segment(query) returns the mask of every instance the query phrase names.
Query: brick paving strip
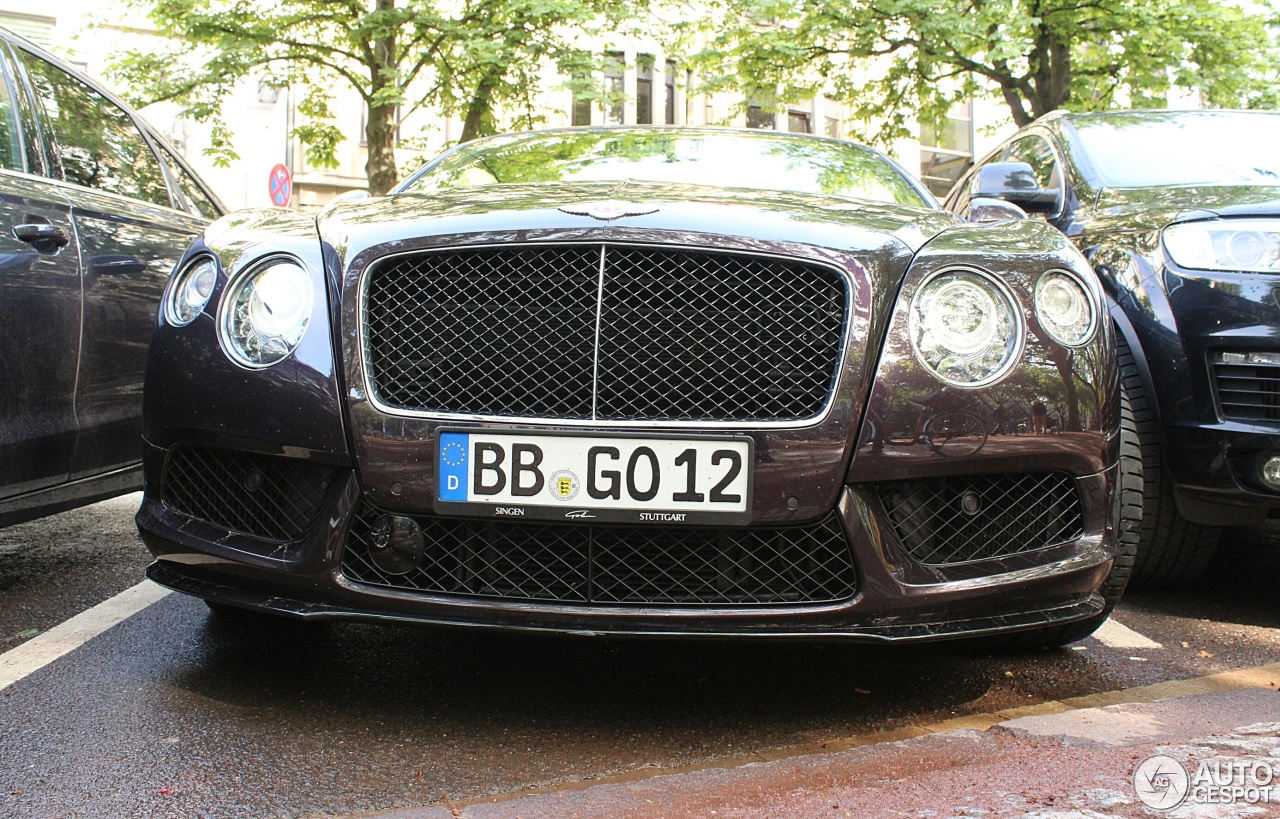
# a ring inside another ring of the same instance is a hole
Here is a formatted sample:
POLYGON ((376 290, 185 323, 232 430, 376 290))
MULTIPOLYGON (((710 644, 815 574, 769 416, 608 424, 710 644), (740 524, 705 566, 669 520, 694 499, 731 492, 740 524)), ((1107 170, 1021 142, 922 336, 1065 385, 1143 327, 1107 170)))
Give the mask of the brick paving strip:
POLYGON ((1280 772, 1280 662, 1225 673, 1043 703, 890 732, 850 737, 676 768, 648 769, 618 776, 467 801, 364 814, 379 819, 573 819, 577 817, 707 817, 741 819, 789 817, 969 816, 986 818, 1065 819, 1168 816, 1174 819, 1225 819, 1280 816, 1280 778, 1274 784, 1271 805, 1185 805, 1165 814, 1149 810, 1137 800, 1131 778, 1138 761, 1162 752, 1192 766, 1203 759, 1266 760, 1280 772))

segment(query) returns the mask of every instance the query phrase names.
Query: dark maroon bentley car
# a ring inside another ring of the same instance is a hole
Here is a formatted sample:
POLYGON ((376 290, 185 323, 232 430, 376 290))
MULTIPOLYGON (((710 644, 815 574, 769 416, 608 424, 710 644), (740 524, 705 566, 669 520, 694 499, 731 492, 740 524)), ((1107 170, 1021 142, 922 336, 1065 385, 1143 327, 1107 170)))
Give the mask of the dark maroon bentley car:
POLYGON ((580 129, 493 137, 448 151, 385 197, 333 205, 318 215, 246 211, 216 221, 176 267, 158 319, 145 392, 146 497, 137 519, 159 583, 206 599, 215 611, 250 609, 301 618, 355 618, 558 631, 700 635, 832 636, 900 640, 998 634, 1049 645, 1081 638, 1105 619, 1127 581, 1140 505, 1141 475, 1127 438, 1112 337, 1097 279, 1065 237, 1042 222, 965 225, 879 152, 830 139, 714 129, 580 129))

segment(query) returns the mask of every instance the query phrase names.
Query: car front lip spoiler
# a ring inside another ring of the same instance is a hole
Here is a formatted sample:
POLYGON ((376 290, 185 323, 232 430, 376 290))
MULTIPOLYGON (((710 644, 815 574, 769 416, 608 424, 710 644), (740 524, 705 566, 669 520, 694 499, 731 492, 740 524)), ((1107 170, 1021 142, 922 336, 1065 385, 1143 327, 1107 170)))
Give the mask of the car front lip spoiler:
POLYGON ((1106 607, 1101 595, 1096 593, 1082 600, 1053 608, 998 614, 987 617, 929 622, 867 625, 839 630, 718 630, 713 627, 698 631, 638 629, 598 629, 558 627, 516 623, 498 624, 415 616, 299 601, 284 597, 232 588, 183 574, 157 561, 148 567, 146 574, 149 579, 170 589, 218 603, 306 622, 355 621, 477 628, 511 632, 533 632, 593 636, 625 636, 671 638, 781 638, 883 643, 906 643, 924 640, 975 637, 992 634, 1039 628, 1086 619, 1100 614, 1106 607))

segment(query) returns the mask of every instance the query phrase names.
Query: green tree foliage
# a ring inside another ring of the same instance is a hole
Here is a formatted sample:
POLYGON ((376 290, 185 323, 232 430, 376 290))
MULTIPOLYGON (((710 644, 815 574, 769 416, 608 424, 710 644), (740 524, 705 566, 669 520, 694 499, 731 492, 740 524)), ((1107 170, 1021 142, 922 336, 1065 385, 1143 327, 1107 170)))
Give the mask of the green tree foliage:
POLYGON ((880 144, 908 134, 910 120, 939 125, 956 100, 986 92, 1004 100, 1015 124, 1022 126, 1056 109, 1099 110, 1122 104, 1132 107, 1163 107, 1166 93, 1173 87, 1198 90, 1207 104, 1222 107, 1271 107, 1276 103, 1277 47, 1273 19, 1250 4, 1235 5, 1217 0, 722 0, 713 30, 680 32, 693 42, 703 39, 709 46, 698 55, 705 76, 719 77, 709 89, 729 87, 765 98, 778 91, 782 103, 825 91, 856 106, 867 122, 857 136, 880 144))
POLYGON ((532 127, 543 117, 535 104, 543 69, 551 65, 564 76, 588 76, 596 68, 592 56, 576 48, 576 39, 627 19, 642 0, 466 0, 441 4, 428 0, 132 0, 144 9, 170 46, 149 52, 133 51, 122 54, 113 64, 114 77, 133 89, 135 103, 178 102, 197 121, 212 123, 212 156, 222 166, 237 158, 222 113, 224 99, 246 78, 264 77, 273 85, 305 88, 298 108, 306 120, 293 130, 315 167, 336 167, 341 131, 331 122, 330 93, 343 85, 358 92, 366 107, 367 177, 371 194, 385 193, 398 179, 395 150, 398 123, 424 105, 465 119, 461 142, 496 132, 496 111, 509 111, 515 128, 532 127))

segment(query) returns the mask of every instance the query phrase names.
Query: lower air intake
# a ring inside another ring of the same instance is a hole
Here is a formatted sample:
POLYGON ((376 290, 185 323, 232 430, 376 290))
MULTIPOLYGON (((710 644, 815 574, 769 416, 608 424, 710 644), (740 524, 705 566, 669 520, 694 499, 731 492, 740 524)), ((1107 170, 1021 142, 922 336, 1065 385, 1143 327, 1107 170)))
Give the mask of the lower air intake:
POLYGON ((771 528, 721 529, 662 527, 584 526, 418 518, 427 545, 423 557, 404 574, 391 574, 378 568, 370 557, 370 535, 381 512, 365 506, 353 524, 341 563, 345 577, 366 584, 426 593, 605 605, 720 606, 823 603, 849 599, 856 590, 854 563, 842 528, 834 515, 809 525, 771 528))
POLYGON ((333 468, 284 457, 202 447, 185 446, 174 448, 168 455, 162 491, 164 505, 176 512, 211 523, 225 529, 265 540, 289 542, 301 539, 316 518, 324 493, 334 474, 333 468))
POLYGON ((951 565, 1015 555, 1078 539, 1083 535, 1083 511, 1074 479, 1065 473, 1045 472, 1035 473, 950 477, 879 485, 877 490, 898 539, 916 561, 926 565, 951 565))

